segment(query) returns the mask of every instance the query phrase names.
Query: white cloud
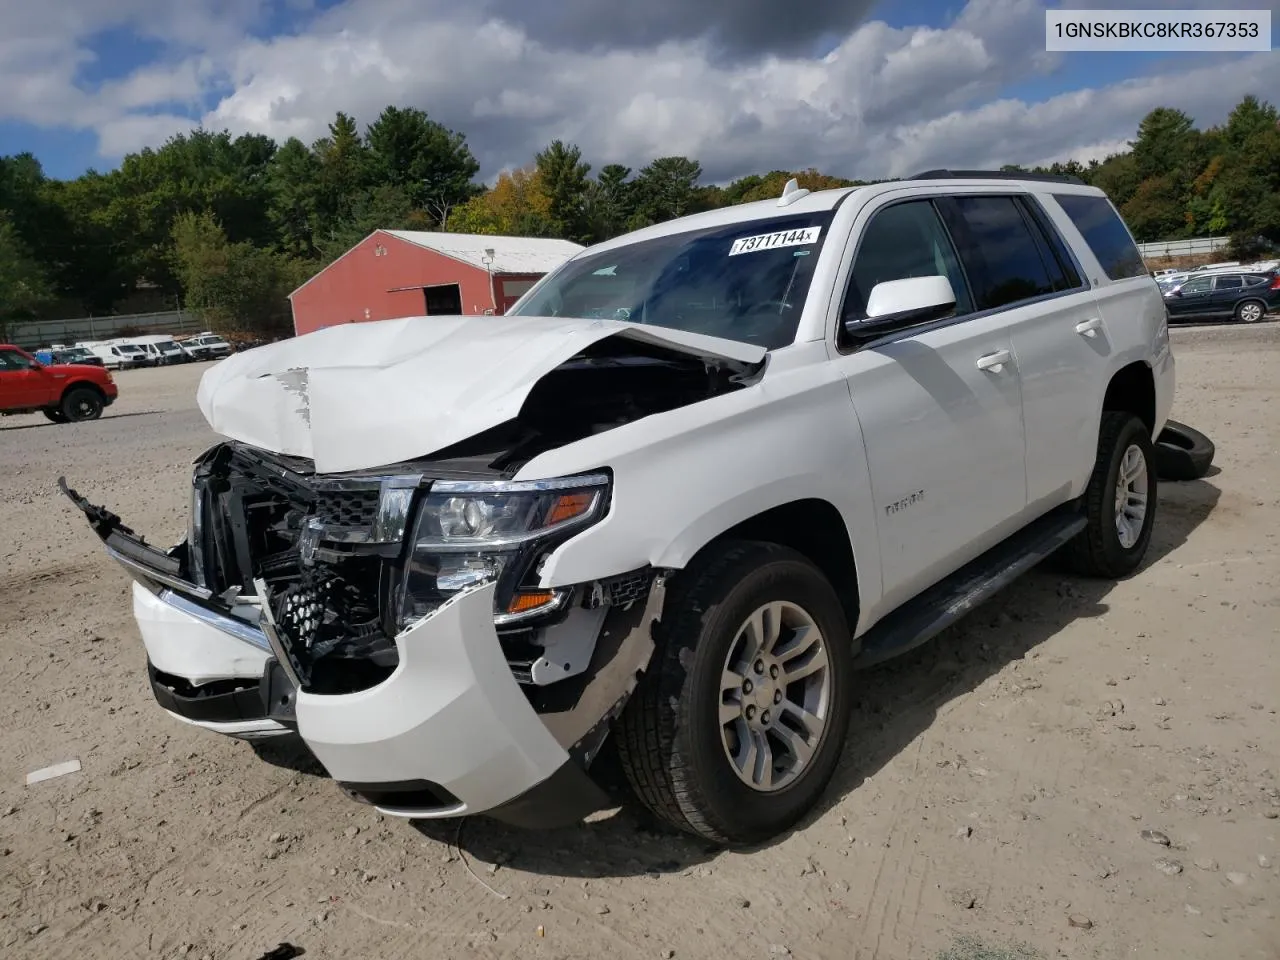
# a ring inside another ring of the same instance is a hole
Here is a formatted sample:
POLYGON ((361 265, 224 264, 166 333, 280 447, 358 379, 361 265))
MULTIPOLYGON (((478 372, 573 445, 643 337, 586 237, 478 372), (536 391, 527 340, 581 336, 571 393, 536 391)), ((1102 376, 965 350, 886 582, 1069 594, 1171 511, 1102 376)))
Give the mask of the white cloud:
MULTIPOLYGON (((1053 72, 1062 58, 1044 53, 1044 6, 1040 0, 971 0, 949 25, 898 29, 873 21, 850 30, 827 57, 758 53, 728 59, 696 18, 671 25, 670 39, 641 47, 602 48, 597 42, 580 49, 554 44, 490 12, 514 8, 497 0, 463 6, 440 0, 349 0, 309 21, 299 34, 261 41, 246 34, 269 0, 204 0, 172 7, 192 14, 186 21, 155 0, 120 0, 114 23, 152 18, 147 29, 186 52, 89 93, 73 84, 82 41, 109 20, 103 14, 76 25, 72 41, 55 29, 55 16, 31 22, 27 36, 47 44, 42 55, 23 54, 30 46, 0 40, 0 79, 18 91, 0 110, 29 121, 93 128, 107 157, 158 141, 189 124, 170 107, 206 96, 205 126, 308 140, 321 135, 339 109, 368 124, 386 104, 421 106, 439 121, 466 133, 487 174, 524 162, 554 137, 576 142, 596 167, 615 161, 638 167, 657 155, 683 154, 699 159, 714 180, 767 169, 811 166, 852 177, 901 175, 932 166, 970 167, 1098 155, 1122 147, 1143 114, 1159 105, 1180 106, 1202 122, 1217 122, 1244 93, 1268 94, 1280 82, 1280 59, 1271 54, 1183 62, 1190 68, 1028 103, 1000 95, 1013 84, 1053 72), (44 67, 15 80, 10 55, 44 67)), ((0 14, 0 37, 11 36, 9 12, 0 14)), ((1180 63, 1172 58, 1161 69, 1173 71, 1180 63)))

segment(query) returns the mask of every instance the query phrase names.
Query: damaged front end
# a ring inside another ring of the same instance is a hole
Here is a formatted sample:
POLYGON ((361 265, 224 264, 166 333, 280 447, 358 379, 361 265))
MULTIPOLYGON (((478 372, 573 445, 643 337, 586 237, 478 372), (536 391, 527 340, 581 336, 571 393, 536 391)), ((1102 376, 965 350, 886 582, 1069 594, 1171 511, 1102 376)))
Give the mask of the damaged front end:
POLYGON ((607 472, 554 480, 517 482, 465 455, 342 475, 317 475, 309 462, 228 441, 211 448, 194 463, 189 537, 168 552, 149 545, 109 510, 93 505, 60 479, 59 484, 135 582, 135 610, 147 645, 156 696, 171 713, 213 729, 237 720, 259 734, 296 729, 333 776, 353 795, 393 814, 420 817, 486 812, 519 823, 573 822, 601 805, 606 797, 584 776, 653 650, 650 630, 661 604, 655 571, 644 568, 587 584, 549 589, 539 586, 539 564, 555 547, 608 514, 611 478, 607 472), (170 662, 175 629, 196 628, 230 637, 259 658, 245 669, 170 662), (554 783, 554 804, 535 794, 544 782, 554 783), (458 617, 470 634, 456 636, 458 617))
POLYGON ((205 374, 198 399, 212 427, 228 438, 194 462, 188 536, 170 551, 151 547, 113 515, 62 484, 112 554, 134 577, 134 612, 148 652, 156 696, 175 716, 238 736, 297 731, 329 773, 354 796, 396 816, 441 817, 482 812, 528 826, 574 822, 608 801, 586 773, 650 659, 663 602, 663 570, 605 569, 587 583, 543 583, 542 567, 565 542, 607 519, 615 480, 605 467, 570 477, 517 480, 523 467, 546 452, 750 386, 765 367, 764 350, 692 335, 573 320, 510 323, 509 338, 496 318, 462 318, 425 325, 392 320, 365 330, 336 330, 236 356, 205 374))

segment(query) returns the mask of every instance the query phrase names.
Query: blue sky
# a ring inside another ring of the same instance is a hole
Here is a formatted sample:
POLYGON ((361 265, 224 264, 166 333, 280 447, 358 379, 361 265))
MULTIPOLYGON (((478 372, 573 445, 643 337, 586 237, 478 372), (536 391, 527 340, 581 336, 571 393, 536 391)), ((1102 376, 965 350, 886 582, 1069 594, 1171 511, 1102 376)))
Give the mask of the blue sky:
MULTIPOLYGON (((619 5, 613 0, 279 0, 45 0, 45 4, 0 9, 0 80, 12 94, 0 108, 0 155, 30 150, 57 178, 115 166, 124 155, 196 125, 312 140, 341 109, 367 124, 386 103, 418 107, 467 136, 487 175, 521 163, 554 137, 578 142, 595 166, 617 161, 638 167, 656 155, 681 154, 699 158, 713 181, 761 169, 814 167, 849 176, 898 175, 919 167, 1041 162, 1073 156, 1088 159, 1123 147, 1142 115, 1157 105, 1180 106, 1203 124, 1219 122, 1244 93, 1280 90, 1280 56, 1265 54, 1045 54, 1043 0, 810 0, 780 19, 771 0, 648 0, 647 5, 619 5)), ((1073 3, 1074 6, 1193 6, 1182 2, 1073 3)), ((1247 1, 1194 6, 1259 6, 1247 1)))

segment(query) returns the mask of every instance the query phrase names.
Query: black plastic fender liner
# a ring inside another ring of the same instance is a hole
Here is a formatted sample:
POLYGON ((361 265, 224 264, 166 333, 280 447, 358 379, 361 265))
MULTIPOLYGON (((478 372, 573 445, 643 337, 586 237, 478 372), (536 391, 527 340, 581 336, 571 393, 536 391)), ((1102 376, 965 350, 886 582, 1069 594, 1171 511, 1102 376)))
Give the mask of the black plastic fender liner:
POLYGON ((1160 479, 1172 481, 1188 481, 1200 479, 1206 474, 1212 464, 1216 451, 1215 445, 1206 435, 1178 421, 1168 420, 1155 445, 1156 472, 1160 479))

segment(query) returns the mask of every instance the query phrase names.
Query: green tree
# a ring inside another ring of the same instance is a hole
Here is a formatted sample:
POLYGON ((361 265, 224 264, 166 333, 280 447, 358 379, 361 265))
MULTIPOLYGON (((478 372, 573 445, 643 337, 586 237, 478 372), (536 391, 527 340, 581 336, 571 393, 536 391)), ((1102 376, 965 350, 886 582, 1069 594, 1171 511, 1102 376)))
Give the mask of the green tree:
POLYGON ((1139 179, 1144 180, 1155 177, 1166 176, 1174 171, 1182 171, 1192 154, 1197 133, 1190 117, 1181 110, 1162 107, 1149 112, 1140 123, 1136 139, 1131 143, 1131 150, 1139 179))
POLYGON ((316 254, 316 235, 319 228, 323 198, 321 184, 321 162, 317 155, 297 138, 290 138, 275 154, 268 174, 269 192, 270 196, 268 214, 278 233, 280 246, 288 253, 308 257, 316 254))
POLYGON ((377 229, 426 230, 434 225, 426 213, 415 207, 405 188, 397 185, 381 184, 365 191, 353 200, 349 217, 331 226, 328 231, 316 237, 316 247, 322 262, 332 262, 377 229))
POLYGON ((310 271, 307 265, 274 251, 258 247, 246 241, 232 242, 211 212, 186 212, 176 217, 173 228, 173 267, 185 290, 187 307, 199 313, 211 329, 223 332, 243 332, 272 336, 288 332, 290 325, 290 312, 287 296, 310 271))
POLYGON ((371 170, 369 152, 360 136, 354 118, 340 111, 329 127, 329 135, 316 141, 311 148, 319 164, 316 204, 316 235, 327 236, 352 217, 354 208, 370 184, 371 170))
POLYGON ((580 148, 556 139, 547 148, 536 155, 535 164, 542 187, 551 203, 549 213, 552 229, 557 236, 577 241, 589 239, 589 230, 586 221, 586 210, 590 165, 583 162, 580 148))
POLYGON ((1122 208, 1122 214, 1138 242, 1145 242, 1177 236, 1184 232, 1184 215, 1180 194, 1171 176, 1156 176, 1143 181, 1133 196, 1122 208))
POLYGON ((596 178, 588 183, 583 214, 589 242, 600 242, 618 235, 624 231, 633 211, 633 190, 630 182, 631 168, 618 164, 609 164, 602 168, 596 178))
POLYGON ((435 223, 444 224, 452 208, 475 195, 476 189, 472 181, 480 169, 466 142, 465 136, 431 120, 425 112, 417 109, 388 106, 365 133, 374 181, 401 188, 414 206, 426 210, 435 223))
POLYGON ((51 284, 37 260, 32 255, 8 216, 0 210, 0 327, 10 321, 32 317, 53 295, 51 284))
POLYGON ((680 156, 657 158, 638 173, 633 185, 636 199, 636 208, 631 221, 632 226, 642 226, 684 216, 694 204, 697 185, 702 173, 701 165, 696 161, 680 156))

